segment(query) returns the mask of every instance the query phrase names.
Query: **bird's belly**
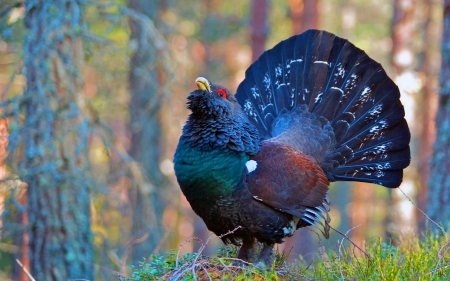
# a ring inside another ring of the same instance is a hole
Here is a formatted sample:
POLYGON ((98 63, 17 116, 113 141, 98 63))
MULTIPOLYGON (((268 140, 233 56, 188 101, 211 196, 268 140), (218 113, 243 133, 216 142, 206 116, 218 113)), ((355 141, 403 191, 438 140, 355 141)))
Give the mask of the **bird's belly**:
POLYGON ((221 238, 226 243, 238 244, 242 239, 255 238, 261 242, 272 244, 281 243, 286 236, 291 236, 296 228, 292 215, 280 212, 254 199, 245 185, 245 179, 243 173, 245 165, 249 158, 246 154, 232 152, 223 150, 201 151, 180 142, 175 155, 175 171, 181 188, 192 208, 204 221, 209 230, 220 236, 227 234, 221 238))
POLYGON ((248 238, 255 238, 260 242, 271 244, 284 242, 285 237, 292 236, 296 229, 298 220, 295 220, 292 215, 280 212, 257 201, 251 198, 241 198, 238 204, 235 200, 232 204, 228 198, 216 201, 215 206, 208 208, 207 213, 203 212, 198 213, 203 219, 209 230, 213 231, 217 236, 222 236, 222 240, 226 243, 238 244, 240 240, 248 238))
POLYGON ((247 229, 247 234, 252 236, 261 242, 271 244, 284 242, 285 237, 292 236, 297 228, 297 223, 292 215, 278 211, 253 199, 251 203, 252 208, 246 208, 242 213, 243 218, 242 220, 247 229))

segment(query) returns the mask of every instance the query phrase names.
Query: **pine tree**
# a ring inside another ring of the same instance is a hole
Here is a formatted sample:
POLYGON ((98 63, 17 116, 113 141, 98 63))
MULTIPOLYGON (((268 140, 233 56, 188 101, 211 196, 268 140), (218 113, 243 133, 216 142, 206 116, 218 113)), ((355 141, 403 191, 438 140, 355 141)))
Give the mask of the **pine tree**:
POLYGON ((25 18, 26 34, 23 46, 25 73, 27 81, 27 87, 18 105, 22 118, 18 136, 11 135, 11 141, 21 141, 25 152, 16 156, 14 160, 18 161, 22 178, 28 184, 27 199, 29 249, 31 273, 36 280, 53 280, 84 279, 93 280, 92 262, 93 258, 92 234, 90 227, 90 211, 89 178, 85 172, 87 135, 87 121, 83 118, 80 108, 79 96, 82 90, 82 78, 80 73, 84 58, 81 37, 82 31, 85 27, 83 9, 83 4, 78 0, 68 1, 30 0, 25 2, 25 18))

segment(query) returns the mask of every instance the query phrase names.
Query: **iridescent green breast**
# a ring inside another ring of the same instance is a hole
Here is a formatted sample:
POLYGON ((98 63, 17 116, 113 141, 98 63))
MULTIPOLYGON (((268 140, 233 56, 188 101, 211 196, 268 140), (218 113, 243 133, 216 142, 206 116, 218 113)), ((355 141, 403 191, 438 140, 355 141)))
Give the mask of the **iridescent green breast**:
POLYGON ((233 192, 237 186, 244 170, 245 164, 250 157, 244 152, 238 152, 228 149, 201 150, 195 147, 191 147, 188 143, 180 140, 174 158, 175 171, 178 181, 183 192, 189 201, 199 199, 210 199, 214 200, 223 195, 229 194, 233 192))

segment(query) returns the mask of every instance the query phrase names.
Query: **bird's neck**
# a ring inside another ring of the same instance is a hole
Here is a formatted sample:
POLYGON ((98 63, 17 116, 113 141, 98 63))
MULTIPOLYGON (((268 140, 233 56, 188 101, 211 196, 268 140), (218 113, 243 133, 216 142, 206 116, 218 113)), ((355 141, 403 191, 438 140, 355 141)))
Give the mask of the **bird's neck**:
POLYGON ((250 155, 254 155, 259 151, 260 145, 260 137, 257 130, 242 113, 237 112, 233 117, 227 116, 223 116, 219 118, 213 118, 210 116, 200 116, 191 114, 183 129, 183 134, 179 142, 185 142, 196 148, 200 151, 217 150, 223 150, 226 155, 230 149, 237 153, 245 153, 250 155))
POLYGON ((194 200, 215 200, 225 195, 230 194, 238 188, 246 162, 250 158, 247 154, 238 152, 228 149, 221 149, 203 150, 197 147, 191 145, 187 142, 181 139, 177 148, 174 159, 175 170, 178 181, 183 192, 189 201, 194 200))

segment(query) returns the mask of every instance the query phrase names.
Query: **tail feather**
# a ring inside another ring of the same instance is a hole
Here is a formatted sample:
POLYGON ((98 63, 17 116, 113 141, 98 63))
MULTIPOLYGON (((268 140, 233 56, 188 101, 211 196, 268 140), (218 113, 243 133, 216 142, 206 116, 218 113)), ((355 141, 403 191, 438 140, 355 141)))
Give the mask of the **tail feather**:
MULTIPOLYGON (((361 143, 357 148, 358 142, 355 142, 355 147, 352 145, 354 152, 355 159, 362 158, 366 156, 375 155, 373 156, 379 155, 387 158, 386 152, 392 152, 405 149, 404 145, 402 144, 402 140, 409 137, 409 130, 404 121, 391 128, 380 132, 380 137, 377 139, 371 139, 361 143)), ((350 164, 354 160, 347 162, 350 164)))
POLYGON ((321 102, 317 104, 313 111, 317 115, 325 117, 328 120, 332 120, 335 115, 336 117, 336 113, 338 109, 337 106, 342 99, 343 95, 343 91, 337 88, 330 88, 323 97, 321 102))
POLYGON ((286 141, 290 138, 296 141, 296 148, 317 159, 330 180, 354 180, 378 183, 391 188, 399 185, 403 174, 402 169, 409 165, 410 157, 409 146, 410 134, 404 115, 404 108, 399 100, 400 94, 398 88, 386 74, 380 64, 371 59, 362 51, 346 40, 323 31, 311 30, 300 35, 289 38, 263 54, 247 71, 245 80, 239 86, 236 97, 264 139, 272 138, 288 130, 296 130, 278 139, 286 141), (317 124, 317 122, 293 122, 291 127, 285 125, 279 126, 282 115, 284 122, 290 118, 310 118, 316 120, 326 119, 330 124, 323 127, 323 135, 312 135, 309 139, 304 137, 312 128, 303 128, 297 124, 317 124), (330 125, 334 135, 334 140, 327 149, 316 149, 312 151, 303 151, 304 147, 324 147, 302 143, 322 140, 329 135, 330 125), (303 114, 302 110, 308 111, 313 114, 303 114), (291 113, 298 110, 298 115, 291 113))
MULTIPOLYGON (((398 128, 394 125, 400 124, 398 123, 405 119, 401 119, 398 115, 391 111, 391 114, 384 118, 369 126, 365 126, 360 129, 350 127, 346 135, 354 135, 345 141, 341 141, 338 145, 341 146, 346 145, 354 150, 357 149, 357 150, 386 141, 386 136, 391 136, 396 139, 392 145, 400 146, 403 148, 405 147, 404 143, 405 141, 409 142, 410 135, 409 132, 409 128, 406 128, 408 132, 400 131, 394 131, 393 133, 389 134, 393 129, 393 127, 398 128), (400 139, 397 137, 401 137, 400 139)), ((407 126, 406 122, 403 122, 403 126, 407 126)), ((389 146, 389 152, 391 149, 389 146)))
POLYGON ((403 175, 403 170, 377 170, 370 172, 360 172, 356 170, 347 169, 344 167, 340 167, 336 169, 339 174, 335 176, 335 180, 340 181, 356 181, 372 183, 378 184, 390 188, 394 188, 399 186, 402 181, 403 175))

